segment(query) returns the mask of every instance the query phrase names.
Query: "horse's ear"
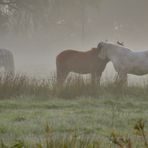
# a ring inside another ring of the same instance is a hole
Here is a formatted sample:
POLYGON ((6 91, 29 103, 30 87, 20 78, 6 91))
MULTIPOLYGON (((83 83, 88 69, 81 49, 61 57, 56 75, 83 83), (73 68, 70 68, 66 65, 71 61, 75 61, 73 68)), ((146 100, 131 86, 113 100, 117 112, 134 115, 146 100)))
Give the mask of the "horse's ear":
POLYGON ((117 44, 123 46, 124 46, 124 42, 117 41, 117 44))

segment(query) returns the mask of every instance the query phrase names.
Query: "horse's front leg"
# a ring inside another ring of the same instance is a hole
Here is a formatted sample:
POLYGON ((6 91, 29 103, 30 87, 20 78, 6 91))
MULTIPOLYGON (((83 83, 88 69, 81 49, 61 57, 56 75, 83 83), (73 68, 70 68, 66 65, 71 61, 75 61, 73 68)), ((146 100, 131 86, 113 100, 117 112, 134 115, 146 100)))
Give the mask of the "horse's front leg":
POLYGON ((91 76, 92 77, 91 80, 92 84, 95 85, 99 85, 100 87, 100 80, 102 72, 101 74, 96 72, 94 73, 92 73, 91 76))
POLYGON ((102 72, 97 72, 96 82, 99 87, 101 85, 100 80, 101 80, 102 72))
POLYGON ((65 82, 67 75, 68 77, 69 72, 67 70, 63 71, 61 70, 60 72, 58 69, 57 74, 57 85, 58 87, 62 87, 64 82, 65 82))
POLYGON ((117 83, 122 86, 127 86, 127 73, 123 72, 119 72, 118 74, 118 78, 117 83))
POLYGON ((91 73, 91 84, 94 85, 95 85, 96 81, 95 83, 96 79, 96 74, 95 73, 91 73))

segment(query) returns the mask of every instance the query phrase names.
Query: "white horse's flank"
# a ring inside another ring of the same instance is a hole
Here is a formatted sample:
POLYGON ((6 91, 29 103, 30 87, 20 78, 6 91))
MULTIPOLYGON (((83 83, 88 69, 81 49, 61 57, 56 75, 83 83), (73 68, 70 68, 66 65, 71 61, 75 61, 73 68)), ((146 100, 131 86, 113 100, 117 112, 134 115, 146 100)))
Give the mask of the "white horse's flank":
POLYGON ((115 69, 118 73, 120 83, 121 82, 127 82, 127 74, 141 75, 148 74, 148 50, 144 51, 140 51, 136 52, 127 48, 113 44, 109 43, 102 42, 98 44, 98 48, 102 49, 101 50, 99 57, 103 59, 108 58, 113 64, 115 69))

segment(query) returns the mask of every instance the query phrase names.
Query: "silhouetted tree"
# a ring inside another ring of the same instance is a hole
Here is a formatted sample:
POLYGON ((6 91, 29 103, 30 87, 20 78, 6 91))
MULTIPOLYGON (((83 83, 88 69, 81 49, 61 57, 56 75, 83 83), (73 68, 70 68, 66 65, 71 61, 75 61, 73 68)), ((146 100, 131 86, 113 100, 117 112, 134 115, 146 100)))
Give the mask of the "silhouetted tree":
POLYGON ((64 11, 68 6, 69 10, 73 7, 70 0, 0 0, 0 19, 1 20, 0 30, 4 30, 2 26, 6 26, 7 30, 12 30, 19 33, 20 32, 24 33, 28 32, 29 33, 41 30, 44 30, 44 28, 49 28, 53 26, 56 30, 56 27, 60 26, 62 21, 66 22, 64 23, 65 27, 67 24, 67 28, 69 28, 70 24, 74 24, 73 21, 77 22, 77 24, 80 24, 82 32, 81 34, 82 38, 85 36, 85 25, 87 24, 87 20, 86 9, 85 10, 86 5, 90 5, 98 10, 98 6, 101 0, 77 0, 77 2, 81 5, 77 7, 76 8, 75 12, 76 11, 80 12, 80 16, 73 20, 74 13, 68 12, 68 15, 72 16, 70 18, 65 15, 64 11))

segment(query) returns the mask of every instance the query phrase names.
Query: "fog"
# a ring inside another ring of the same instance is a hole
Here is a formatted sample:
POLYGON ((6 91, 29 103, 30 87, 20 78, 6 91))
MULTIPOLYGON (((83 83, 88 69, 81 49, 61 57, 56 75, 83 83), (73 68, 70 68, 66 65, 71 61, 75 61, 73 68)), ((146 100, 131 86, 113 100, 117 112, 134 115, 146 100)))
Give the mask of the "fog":
MULTIPOLYGON (((81 12, 80 0, 74 1, 67 1, 66 5, 61 3, 58 11, 59 15, 58 19, 47 26, 41 29, 36 30, 28 35, 23 32, 18 34, 12 30, 8 33, 4 35, 0 35, 0 48, 6 48, 13 52, 14 55, 16 71, 19 72, 34 76, 44 77, 48 77, 51 72, 55 72, 56 69, 55 64, 56 55, 65 49, 69 49, 82 50, 84 51, 96 46, 101 41, 107 40, 110 42, 123 41, 126 47, 135 50, 139 50, 148 49, 148 28, 147 30, 148 22, 148 0, 100 0, 98 6, 96 6, 90 1, 81 8, 85 10, 81 12)), ((115 72, 110 62, 107 66, 105 71, 103 75, 104 79, 109 74, 113 79, 115 72)), ((145 76, 141 78, 145 78, 145 76)))

